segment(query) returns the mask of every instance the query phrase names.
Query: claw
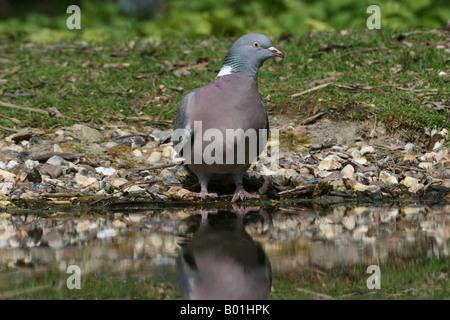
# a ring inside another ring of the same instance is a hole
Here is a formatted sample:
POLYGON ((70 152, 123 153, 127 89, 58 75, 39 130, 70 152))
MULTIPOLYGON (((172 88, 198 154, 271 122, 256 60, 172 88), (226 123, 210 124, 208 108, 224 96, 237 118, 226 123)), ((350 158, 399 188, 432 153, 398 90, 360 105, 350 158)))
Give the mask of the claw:
POLYGON ((232 201, 233 202, 235 202, 240 199, 240 200, 244 200, 247 198, 259 198, 259 195, 252 194, 246 191, 245 190, 242 185, 238 185, 238 186, 233 196, 232 201))

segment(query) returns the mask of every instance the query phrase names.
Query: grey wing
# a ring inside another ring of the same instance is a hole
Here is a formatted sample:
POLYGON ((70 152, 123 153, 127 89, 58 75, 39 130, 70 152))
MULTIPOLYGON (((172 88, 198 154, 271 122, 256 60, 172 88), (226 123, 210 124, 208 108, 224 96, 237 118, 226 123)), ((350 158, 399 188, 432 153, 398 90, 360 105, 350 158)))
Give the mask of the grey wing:
POLYGON ((186 94, 181 101, 178 110, 175 120, 174 125, 174 131, 172 135, 173 146, 176 152, 181 156, 183 155, 183 148, 187 142, 192 143, 193 139, 193 129, 190 124, 190 119, 189 117, 195 104, 198 89, 195 89, 186 94))
POLYGON ((262 137, 262 140, 258 134, 258 154, 262 154, 261 153, 265 148, 266 145, 269 138, 269 130, 270 130, 269 126, 269 122, 267 110, 264 103, 262 99, 260 99, 266 113, 266 124, 265 128, 266 132, 266 137, 262 137))

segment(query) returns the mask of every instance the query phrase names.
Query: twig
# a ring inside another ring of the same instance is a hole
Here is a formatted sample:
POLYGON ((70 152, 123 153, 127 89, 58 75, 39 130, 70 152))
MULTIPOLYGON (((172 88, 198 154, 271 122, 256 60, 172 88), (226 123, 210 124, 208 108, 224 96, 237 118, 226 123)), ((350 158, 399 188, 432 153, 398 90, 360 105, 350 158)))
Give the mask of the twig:
POLYGON ((40 109, 32 108, 27 107, 19 106, 12 104, 0 101, 0 106, 6 107, 19 109, 28 111, 40 113, 49 115, 48 114, 48 112, 44 110, 40 109))
POLYGON ((301 122, 301 125, 306 125, 314 123, 316 121, 324 115, 328 113, 326 112, 319 112, 321 113, 317 113, 317 114, 306 119, 301 122))
POLYGON ((311 187, 315 185, 312 184, 306 184, 308 185, 304 185, 298 186, 292 189, 283 191, 278 193, 278 195, 281 195, 293 192, 300 190, 311 188, 311 187))
POLYGON ((155 170, 159 169, 172 167, 177 165, 174 163, 168 163, 170 164, 166 164, 156 165, 151 167, 135 169, 134 171, 140 172, 141 171, 151 170, 155 170))
POLYGON ((2 126, 0 126, 1 131, 2 130, 14 132, 19 132, 19 130, 14 129, 2 126))
POLYGON ((295 97, 303 95, 319 89, 326 87, 332 83, 325 83, 323 84, 322 84, 307 90, 294 94, 293 94, 289 97, 295 97))
POLYGON ((297 291, 303 292, 309 294, 311 294, 316 297, 322 299, 332 300, 336 300, 335 298, 324 294, 315 292, 302 288, 297 288, 297 291))

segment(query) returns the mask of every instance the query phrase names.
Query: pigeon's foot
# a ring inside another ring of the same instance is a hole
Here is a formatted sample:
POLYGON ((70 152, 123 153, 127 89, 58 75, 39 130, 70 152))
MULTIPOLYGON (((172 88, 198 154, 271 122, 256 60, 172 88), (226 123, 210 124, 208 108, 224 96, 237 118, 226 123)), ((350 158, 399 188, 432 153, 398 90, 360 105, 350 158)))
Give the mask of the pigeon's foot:
POLYGON ((250 192, 245 191, 245 190, 242 185, 238 185, 238 186, 233 196, 232 201, 233 202, 235 202, 239 200, 244 200, 247 198, 259 198, 259 195, 248 193, 250 192))

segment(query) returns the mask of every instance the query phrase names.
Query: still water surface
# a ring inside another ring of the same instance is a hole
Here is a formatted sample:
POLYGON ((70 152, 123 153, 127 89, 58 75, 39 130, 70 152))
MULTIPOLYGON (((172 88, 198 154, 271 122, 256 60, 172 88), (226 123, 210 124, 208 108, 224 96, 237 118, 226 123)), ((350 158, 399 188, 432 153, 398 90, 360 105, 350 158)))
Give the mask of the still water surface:
POLYGON ((60 207, 37 210, 3 210, 0 214, 0 299, 118 299, 305 299, 428 298, 448 298, 450 205, 430 206, 420 204, 402 204, 378 206, 339 205, 324 207, 292 205, 257 208, 230 207, 210 208, 169 208, 153 207, 148 204, 137 204, 106 210, 72 207, 60 207), (374 266, 381 272, 376 280, 374 271, 367 272, 368 266, 374 266), (381 289, 368 288, 368 280, 373 274, 369 285, 379 282, 381 289))

